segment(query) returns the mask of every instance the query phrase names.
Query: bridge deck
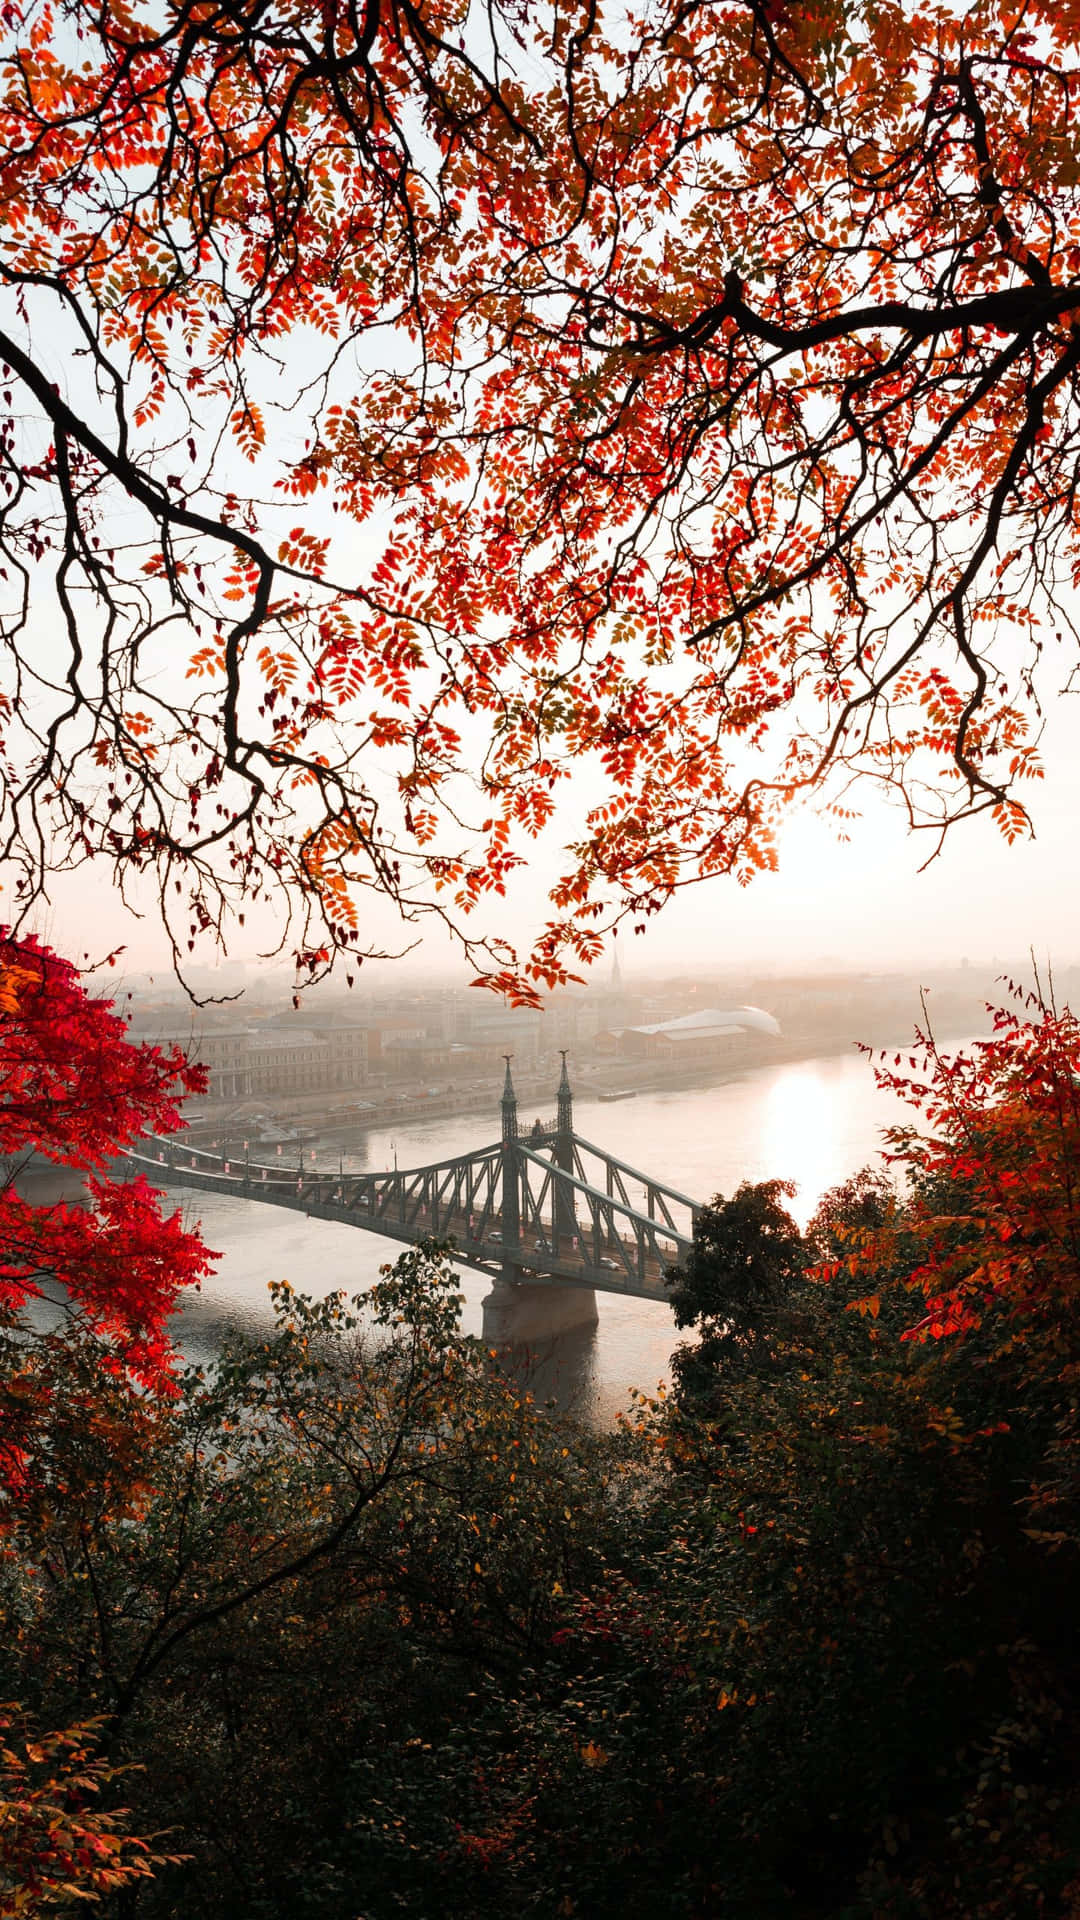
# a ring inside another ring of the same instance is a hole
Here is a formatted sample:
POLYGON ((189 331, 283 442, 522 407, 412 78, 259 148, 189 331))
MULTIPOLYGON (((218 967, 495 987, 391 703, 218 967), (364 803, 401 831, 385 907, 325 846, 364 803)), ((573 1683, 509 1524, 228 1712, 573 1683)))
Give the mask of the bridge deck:
MULTIPOLYGON (((329 1176, 272 1166, 246 1166, 243 1171, 204 1151, 164 1143, 158 1151, 126 1156, 131 1166, 161 1184, 245 1198, 340 1223, 408 1245, 429 1236, 453 1241, 456 1260, 491 1277, 508 1274, 555 1287, 576 1287, 660 1301, 665 1299, 664 1272, 688 1253, 690 1238, 672 1229, 669 1206, 661 1205, 667 1220, 647 1214, 569 1174, 523 1144, 518 1153, 526 1209, 516 1241, 503 1240, 501 1211, 491 1207, 501 1148, 495 1145, 447 1163, 383 1174, 329 1176), (571 1206, 582 1203, 591 1221, 557 1237, 551 1221, 560 1191, 571 1206), (467 1207, 453 1203, 453 1196, 484 1186, 486 1202, 467 1207), (539 1219, 539 1208, 547 1204, 547 1219, 539 1219), (535 1193, 528 1186, 530 1177, 538 1182, 535 1193)), ((645 1183, 650 1195, 689 1208, 694 1203, 627 1167, 621 1171, 645 1183)))

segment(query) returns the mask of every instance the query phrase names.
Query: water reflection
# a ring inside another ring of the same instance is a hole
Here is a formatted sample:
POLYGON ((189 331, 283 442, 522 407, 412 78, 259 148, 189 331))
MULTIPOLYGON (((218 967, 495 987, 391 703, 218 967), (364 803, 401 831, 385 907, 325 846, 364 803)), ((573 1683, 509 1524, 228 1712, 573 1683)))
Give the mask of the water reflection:
POLYGON ((565 1333, 545 1343, 534 1343, 500 1356, 500 1364, 520 1389, 529 1393, 539 1405, 554 1403, 560 1410, 584 1421, 595 1421, 601 1398, 601 1384, 598 1377, 599 1347, 596 1328, 587 1328, 565 1333))
POLYGON ((761 1103, 761 1160, 776 1171, 774 1176, 794 1181, 797 1190, 789 1208, 801 1227, 806 1226, 822 1194, 853 1168, 841 1164, 840 1135, 846 1144, 850 1131, 844 1100, 817 1063, 792 1067, 773 1080, 761 1103))

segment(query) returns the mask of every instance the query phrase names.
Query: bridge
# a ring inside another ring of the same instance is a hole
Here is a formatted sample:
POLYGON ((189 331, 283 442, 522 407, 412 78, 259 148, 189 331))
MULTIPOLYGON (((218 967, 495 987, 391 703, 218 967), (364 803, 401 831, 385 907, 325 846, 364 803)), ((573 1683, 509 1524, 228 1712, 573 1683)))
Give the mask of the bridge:
POLYGON ((507 1056, 499 1141, 446 1161, 411 1169, 366 1173, 325 1173, 305 1166, 302 1148, 294 1167, 232 1160, 170 1140, 152 1138, 126 1159, 156 1183, 222 1192, 345 1223, 398 1242, 413 1243, 430 1236, 453 1241, 456 1261, 493 1277, 494 1286, 483 1302, 483 1337, 495 1344, 511 1344, 597 1323, 597 1291, 663 1301, 665 1269, 683 1262, 690 1251, 697 1202, 580 1137, 574 1130, 572 1094, 564 1054, 555 1119, 522 1127, 507 1056))

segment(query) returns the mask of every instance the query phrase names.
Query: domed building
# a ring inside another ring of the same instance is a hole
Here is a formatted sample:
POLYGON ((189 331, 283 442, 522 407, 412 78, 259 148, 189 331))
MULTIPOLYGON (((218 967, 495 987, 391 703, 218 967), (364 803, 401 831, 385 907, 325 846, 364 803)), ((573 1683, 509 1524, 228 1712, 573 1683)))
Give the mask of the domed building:
POLYGON ((612 1029, 597 1036, 597 1051, 629 1058, 692 1062, 741 1057, 768 1050, 769 1041, 781 1036, 781 1026, 774 1016, 760 1007, 743 1005, 732 1008, 703 1008, 665 1022, 612 1029))

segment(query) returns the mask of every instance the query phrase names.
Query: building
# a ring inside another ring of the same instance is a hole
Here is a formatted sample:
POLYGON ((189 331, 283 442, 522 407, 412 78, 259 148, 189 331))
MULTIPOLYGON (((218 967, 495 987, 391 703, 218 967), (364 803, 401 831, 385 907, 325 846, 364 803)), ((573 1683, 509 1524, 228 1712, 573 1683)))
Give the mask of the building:
POLYGON ((344 1091, 364 1086, 369 1076, 369 1030, 365 1027, 303 1028, 290 1025, 280 1026, 210 1028, 198 1035, 191 1032, 153 1035, 155 1044, 181 1047, 191 1059, 209 1070, 208 1098, 215 1101, 240 1101, 288 1094, 344 1091))
POLYGON ((663 1022, 602 1031, 595 1039, 596 1050, 605 1056, 693 1065, 730 1058, 740 1058, 759 1050, 782 1033, 776 1017, 757 1007, 741 1006, 727 1009, 706 1008, 663 1022))

